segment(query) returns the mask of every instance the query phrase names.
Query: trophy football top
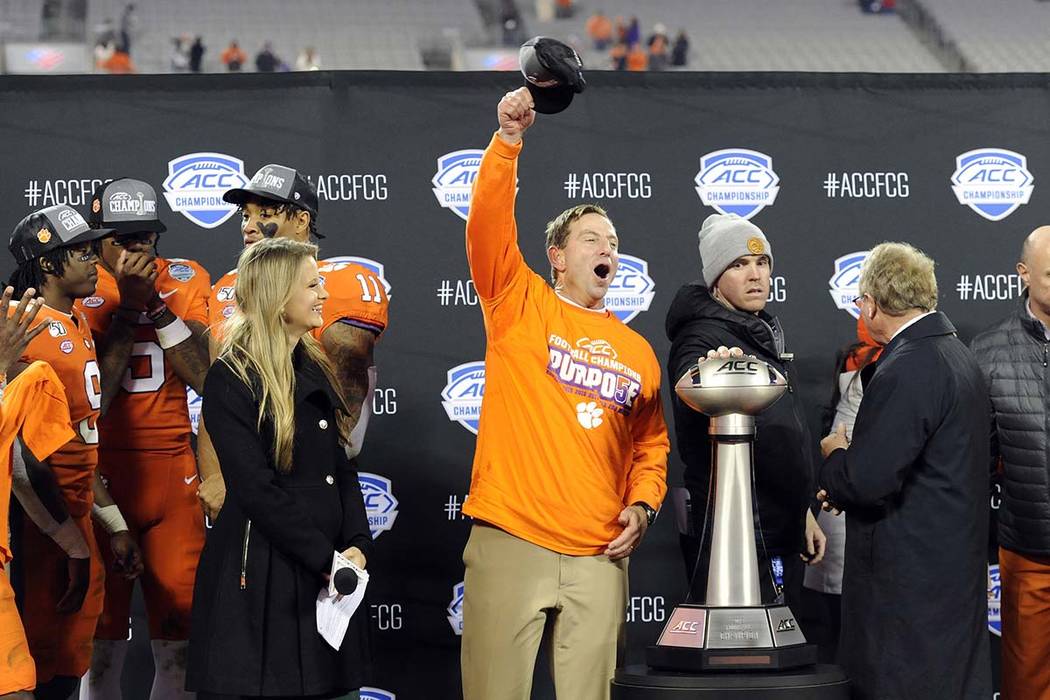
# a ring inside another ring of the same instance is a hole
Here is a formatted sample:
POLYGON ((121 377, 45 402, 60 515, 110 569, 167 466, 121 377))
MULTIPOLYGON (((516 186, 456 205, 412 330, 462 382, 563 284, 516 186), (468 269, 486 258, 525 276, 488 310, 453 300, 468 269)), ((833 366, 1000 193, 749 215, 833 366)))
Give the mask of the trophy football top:
POLYGON ((752 356, 723 359, 701 359, 684 374, 675 385, 675 392, 683 402, 692 409, 712 417, 734 414, 755 415, 766 409, 783 395, 789 386, 786 378, 777 369, 765 362, 752 356))

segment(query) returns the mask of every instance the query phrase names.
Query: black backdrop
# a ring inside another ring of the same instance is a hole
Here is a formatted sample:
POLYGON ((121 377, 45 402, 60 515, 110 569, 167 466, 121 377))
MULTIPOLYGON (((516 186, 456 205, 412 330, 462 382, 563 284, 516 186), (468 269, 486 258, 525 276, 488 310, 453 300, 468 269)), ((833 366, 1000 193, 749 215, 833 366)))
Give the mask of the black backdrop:
MULTIPOLYGON (((169 229, 161 242, 162 255, 196 258, 215 278, 234 266, 240 246, 236 218, 209 227, 226 213, 210 205, 223 190, 268 161, 294 165, 321 185, 322 254, 359 256, 380 266, 392 294, 390 325, 377 350, 380 380, 361 468, 378 477, 365 483, 379 536, 370 592, 378 661, 372 698, 452 698, 459 695, 457 617, 463 570, 460 554, 470 526, 458 511, 467 490, 475 438, 466 419, 482 390, 483 373, 466 365, 483 359, 483 328, 463 252, 463 196, 477 166, 476 155, 496 128, 495 105, 504 92, 520 84, 514 73, 364 73, 219 76, 4 78, 0 81, 0 195, 7 227, 35 208, 65 201, 86 210, 93 180, 126 175, 169 186, 172 200, 159 206, 169 229)), ((775 262, 771 309, 785 324, 817 430, 821 406, 830 392, 834 351, 854 337, 855 319, 835 302, 851 297, 863 252, 882 240, 907 240, 937 260, 941 305, 966 339, 1009 311, 1021 291, 1013 267, 1024 235, 1041 223, 1050 192, 1040 181, 1050 157, 1048 77, 1041 75, 691 74, 594 74, 589 89, 561 116, 541 116, 528 134, 520 165, 518 220, 524 254, 535 269, 546 272, 541 235, 546 221, 571 203, 596 200, 610 210, 626 257, 613 301, 664 358, 668 347, 663 330, 664 314, 677 286, 700 276, 695 232, 713 206, 742 207, 771 239, 775 262), (959 196, 977 192, 977 205, 960 204, 959 196)), ((636 662, 685 586, 670 513, 660 519, 633 560, 628 659, 636 662)), ((150 665, 141 613, 133 619, 133 651, 125 684, 130 698, 146 698, 150 665)), ((669 482, 680 484, 681 465, 672 454, 669 482)), ((536 697, 554 696, 542 681, 536 697)), ((0 270, 13 266, 5 250, 0 270)))

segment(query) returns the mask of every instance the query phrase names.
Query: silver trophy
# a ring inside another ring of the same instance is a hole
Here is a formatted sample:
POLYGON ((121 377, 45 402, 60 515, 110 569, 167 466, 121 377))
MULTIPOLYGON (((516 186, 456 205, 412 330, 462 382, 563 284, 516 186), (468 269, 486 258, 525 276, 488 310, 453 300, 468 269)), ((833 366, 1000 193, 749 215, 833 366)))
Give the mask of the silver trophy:
POLYGON ((807 643, 788 605, 764 605, 762 601, 752 505, 752 447, 755 437, 755 416, 775 402, 789 389, 787 379, 767 362, 750 357, 702 359, 676 382, 675 392, 688 407, 711 417, 709 431, 712 442, 711 541, 706 599, 704 604, 685 603, 675 608, 656 644, 647 650, 648 666, 686 671, 781 669, 817 663, 816 646, 807 643))

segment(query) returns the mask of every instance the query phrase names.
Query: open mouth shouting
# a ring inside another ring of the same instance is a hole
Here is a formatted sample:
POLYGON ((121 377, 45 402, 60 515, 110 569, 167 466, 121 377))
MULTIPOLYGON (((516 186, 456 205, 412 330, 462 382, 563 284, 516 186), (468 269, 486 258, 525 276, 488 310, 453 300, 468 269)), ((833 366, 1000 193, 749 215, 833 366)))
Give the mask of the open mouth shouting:
POLYGON ((605 263, 601 263, 594 267, 594 275, 604 282, 607 282, 611 281, 611 266, 605 263))

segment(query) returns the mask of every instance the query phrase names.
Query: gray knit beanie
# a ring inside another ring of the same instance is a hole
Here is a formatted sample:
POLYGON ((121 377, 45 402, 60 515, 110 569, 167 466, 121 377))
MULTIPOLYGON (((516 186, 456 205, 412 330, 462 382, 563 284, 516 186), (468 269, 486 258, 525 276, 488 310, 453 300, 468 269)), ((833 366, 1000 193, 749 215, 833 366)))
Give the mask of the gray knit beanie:
POLYGON ((765 255, 769 257, 771 268, 773 263, 773 257, 770 244, 766 237, 758 227, 747 220, 735 214, 712 214, 705 219, 699 233, 699 249, 702 266, 702 275, 705 283, 710 289, 730 264, 740 257, 751 255, 765 255))

